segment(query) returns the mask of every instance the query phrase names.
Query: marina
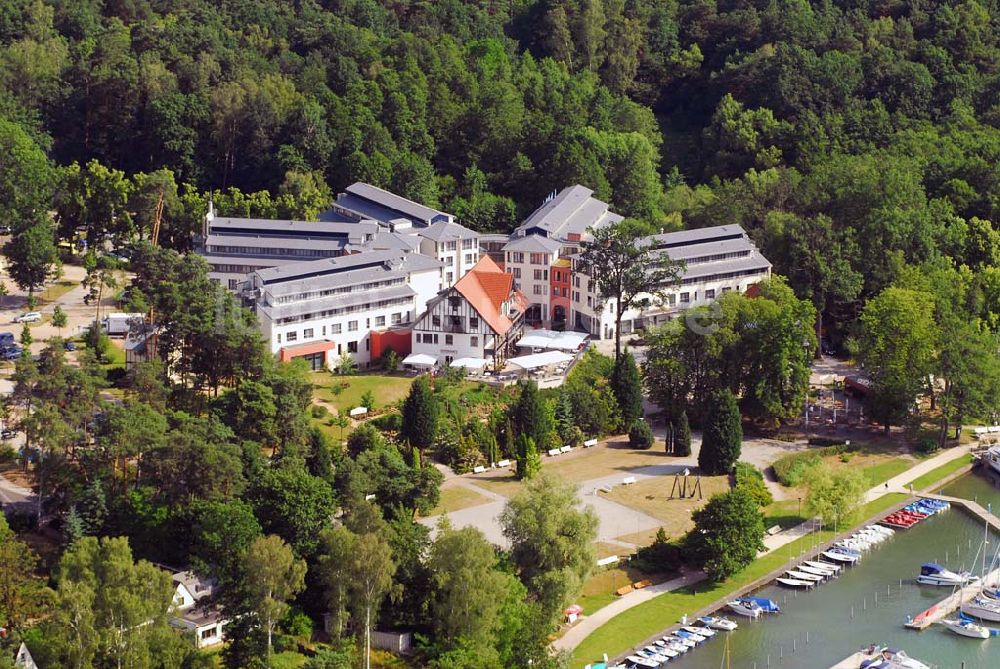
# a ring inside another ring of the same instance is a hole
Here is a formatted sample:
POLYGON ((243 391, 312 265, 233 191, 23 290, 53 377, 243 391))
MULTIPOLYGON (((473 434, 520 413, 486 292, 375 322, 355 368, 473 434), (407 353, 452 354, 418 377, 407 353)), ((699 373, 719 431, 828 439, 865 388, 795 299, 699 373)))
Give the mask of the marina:
MULTIPOLYGON (((979 639, 962 636, 934 620, 961 619, 955 599, 954 606, 942 605, 953 589, 916 583, 923 565, 933 561, 960 573, 968 571, 979 574, 981 557, 976 557, 983 541, 985 523, 990 523, 990 560, 1000 537, 1000 525, 985 507, 1000 508, 1000 491, 979 474, 962 476, 931 498, 952 503, 952 508, 929 516, 909 528, 897 530, 894 535, 864 553, 862 561, 834 564, 836 577, 817 582, 819 587, 790 587, 772 583, 755 592, 754 596, 774 601, 782 611, 743 615, 731 605, 717 613, 738 620, 740 629, 727 633, 731 666, 749 669, 831 667, 835 669, 857 669, 866 661, 875 662, 870 666, 895 666, 861 647, 880 643, 906 652, 911 667, 929 666, 941 669, 994 669, 1000 665, 1000 638, 979 639), (921 633, 903 626, 911 619, 935 606, 939 607, 921 633)), ((670 665, 695 669, 715 669, 726 659, 723 643, 706 643, 670 660, 670 665)), ((804 574, 803 566, 824 570, 829 559, 808 551, 784 568, 804 574)), ((1000 627, 1000 623, 983 622, 983 626, 1000 627)))

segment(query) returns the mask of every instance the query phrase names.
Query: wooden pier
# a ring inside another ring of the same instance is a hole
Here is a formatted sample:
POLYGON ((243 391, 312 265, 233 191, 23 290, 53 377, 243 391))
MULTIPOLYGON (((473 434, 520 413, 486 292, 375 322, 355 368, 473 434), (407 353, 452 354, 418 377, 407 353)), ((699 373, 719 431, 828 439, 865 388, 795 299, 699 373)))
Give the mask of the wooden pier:
POLYGON ((830 669, 858 669, 863 661, 873 658, 872 655, 863 651, 858 651, 830 667, 830 669))
MULTIPOLYGON (((995 583, 1000 576, 1000 568, 986 575, 982 582, 977 582, 963 587, 936 604, 923 611, 912 618, 905 626, 911 629, 922 630, 943 619, 958 609, 962 603, 974 596, 985 583, 991 582, 995 583)), ((954 506, 960 506, 996 531, 1000 531, 1000 520, 976 502, 970 500, 935 494, 923 494, 922 497, 950 502, 954 506)))

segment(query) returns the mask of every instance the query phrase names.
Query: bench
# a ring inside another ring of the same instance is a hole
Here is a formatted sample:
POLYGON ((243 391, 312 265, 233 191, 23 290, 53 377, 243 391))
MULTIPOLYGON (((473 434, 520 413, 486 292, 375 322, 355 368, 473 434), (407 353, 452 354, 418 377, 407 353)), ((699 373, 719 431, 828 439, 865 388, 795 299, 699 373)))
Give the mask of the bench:
POLYGON ((632 585, 633 589, 637 590, 645 588, 652 585, 652 581, 648 579, 644 579, 633 583, 632 585))
POLYGON ((561 453, 560 449, 551 449, 549 450, 548 451, 548 455, 551 456, 556 456, 560 454, 562 454, 561 453))
POLYGON ((596 561, 597 566, 605 566, 619 562, 619 558, 616 554, 615 556, 611 556, 600 559, 596 561))
POLYGON ((774 536, 782 531, 782 527, 780 525, 776 525, 771 527, 766 530, 766 534, 769 536, 774 536))
POLYGON ((354 417, 364 415, 368 413, 367 407, 357 407, 349 410, 349 416, 354 417))
POLYGON ((623 596, 628 594, 633 591, 633 586, 630 584, 620 588, 615 591, 616 596, 623 596))
POLYGON ((583 447, 585 448, 589 448, 593 447, 597 445, 598 441, 597 439, 589 439, 583 442, 583 447))
POLYGON ((607 494, 609 494, 612 492, 612 488, 609 486, 602 486, 598 488, 597 488, 595 492, 603 492, 607 494))
POLYGON ((628 485, 635 484, 637 480, 635 476, 628 476, 630 477, 625 477, 622 481, 622 485, 628 485))
POLYGON ((486 471, 486 467, 481 465, 477 466, 473 469, 473 473, 478 474, 483 473, 486 471))
POLYGON ((572 446, 568 445, 564 446, 563 446, 559 449, 561 453, 567 453, 571 451, 572 450, 572 446))
POLYGON ((497 467, 502 468, 508 467, 511 465, 511 461, 506 459, 505 460, 501 460, 497 463, 497 467))

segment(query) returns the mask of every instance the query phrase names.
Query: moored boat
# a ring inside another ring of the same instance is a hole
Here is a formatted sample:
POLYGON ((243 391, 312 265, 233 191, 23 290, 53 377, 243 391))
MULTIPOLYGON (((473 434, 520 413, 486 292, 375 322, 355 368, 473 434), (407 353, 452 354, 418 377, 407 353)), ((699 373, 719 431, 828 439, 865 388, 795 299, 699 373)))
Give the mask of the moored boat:
POLYGON ((821 561, 813 561, 807 560, 802 563, 804 564, 819 569, 829 570, 834 573, 838 573, 842 568, 842 566, 833 563, 821 561))
POLYGON ((1000 622, 1000 601, 979 595, 961 605, 960 609, 963 614, 987 621, 992 622, 1000 622))
POLYGON ((937 563, 925 563, 921 568, 920 574, 917 577, 917 582, 925 585, 944 586, 959 586, 968 584, 979 580, 979 577, 974 575, 967 571, 958 573, 949 570, 937 563))
POLYGON ((714 637, 718 633, 714 630, 709 628, 690 626, 685 626, 680 629, 691 634, 709 638, 714 637))
POLYGON ((931 669, 929 665, 910 657, 902 650, 887 647, 873 646, 866 651, 871 656, 860 664, 860 669, 931 669))
POLYGON ((959 635, 972 638, 986 639, 990 637, 990 630, 970 620, 958 618, 959 619, 945 619, 940 622, 951 631, 959 635))
POLYGON ((789 587, 804 588, 808 588, 812 587, 817 583, 814 581, 810 581, 784 577, 777 577, 776 582, 789 587))
POLYGON ((754 602, 738 599, 726 603, 730 610, 739 615, 756 619, 763 613, 763 609, 754 602))
POLYGON ((814 567, 804 563, 796 567, 796 570, 807 574, 811 574, 823 578, 828 578, 836 574, 831 570, 814 567))
POLYGON ((833 561, 848 564, 853 564, 860 560, 858 556, 851 555, 831 549, 822 553, 822 556, 833 561))
POLYGON ((786 570, 785 574, 789 577, 794 579, 814 582, 818 582, 823 580, 826 577, 795 570, 786 570))
POLYGON ((738 624, 737 623, 724 617, 710 616, 703 616, 697 620, 703 625, 710 628, 727 631, 732 631, 738 628, 738 624))

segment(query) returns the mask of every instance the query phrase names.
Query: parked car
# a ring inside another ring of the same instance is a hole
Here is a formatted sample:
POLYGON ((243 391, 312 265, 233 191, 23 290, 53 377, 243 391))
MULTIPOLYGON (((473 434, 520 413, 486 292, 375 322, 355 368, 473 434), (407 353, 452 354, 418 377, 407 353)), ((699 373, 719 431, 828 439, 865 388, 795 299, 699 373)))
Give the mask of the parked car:
POLYGON ((35 311, 22 314, 14 319, 14 323, 26 323, 37 322, 41 321, 42 316, 40 312, 35 311))
POLYGON ((64 349, 67 351, 75 351, 77 350, 77 346, 75 342, 69 341, 65 341, 63 345, 64 345, 64 349))
POLYGON ((0 350, 0 358, 7 361, 16 360, 22 355, 22 349, 18 346, 9 346, 0 350))
POLYGON ((9 332, 0 332, 0 348, 8 346, 14 345, 16 341, 14 334, 9 332))

